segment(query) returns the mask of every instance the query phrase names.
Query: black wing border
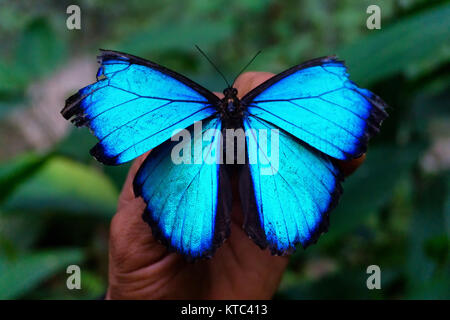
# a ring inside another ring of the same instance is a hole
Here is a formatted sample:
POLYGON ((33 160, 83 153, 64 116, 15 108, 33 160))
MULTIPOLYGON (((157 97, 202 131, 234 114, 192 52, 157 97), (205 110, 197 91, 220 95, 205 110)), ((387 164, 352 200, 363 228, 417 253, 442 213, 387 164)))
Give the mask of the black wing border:
MULTIPOLYGON (((159 242, 166 247, 168 253, 176 252, 182 256, 188 262, 192 263, 201 260, 205 260, 213 258, 216 250, 222 246, 224 242, 228 239, 231 233, 231 215, 232 205, 231 182, 229 174, 224 164, 219 164, 218 175, 218 200, 216 210, 216 215, 214 225, 213 243, 210 249, 205 251, 198 257, 194 257, 187 255, 171 244, 168 238, 165 237, 159 226, 157 221, 153 217, 153 213, 148 207, 148 203, 144 200, 146 207, 141 216, 143 220, 147 223, 151 230, 153 237, 159 242)), ((140 166, 133 180, 133 191, 136 198, 140 197, 143 199, 142 186, 137 181, 137 177, 141 174, 144 169, 146 162, 150 161, 160 153, 165 151, 174 142, 169 139, 157 146, 148 154, 140 166)), ((193 124, 186 129, 192 132, 193 124)), ((215 118, 214 115, 204 120, 215 118)), ((225 141, 222 145, 225 146, 225 141)))
POLYGON ((100 63, 110 60, 119 58, 124 57, 134 64, 142 65, 154 69, 172 77, 176 79, 195 90, 206 98, 213 105, 220 102, 219 98, 209 90, 197 83, 183 75, 156 63, 136 56, 118 51, 100 49, 101 54, 98 58, 100 63))
POLYGON ((344 60, 339 60, 333 55, 330 56, 326 56, 313 59, 292 67, 280 73, 275 75, 262 83, 253 89, 244 96, 240 101, 245 105, 249 105, 254 98, 268 88, 277 82, 290 75, 300 70, 312 67, 321 65, 328 62, 336 62, 341 63, 345 66, 344 60))
MULTIPOLYGON (((374 136, 379 133, 382 123, 388 116, 386 109, 390 107, 377 95, 370 91, 371 96, 368 96, 358 91, 361 96, 371 104, 372 108, 370 113, 366 121, 366 129, 362 137, 363 139, 359 147, 359 152, 347 159, 348 160, 357 158, 363 155, 367 150, 367 146, 370 139, 374 136)), ((252 104, 254 98, 277 82, 300 70, 317 66, 321 66, 326 63, 340 63, 348 70, 344 60, 337 59, 335 55, 330 55, 313 59, 292 67, 270 78, 253 89, 244 96, 241 100, 241 102, 245 109, 252 104)), ((348 81, 359 88, 353 81, 348 78, 348 81)))
MULTIPOLYGON (((111 60, 121 60, 133 64, 141 65, 156 70, 181 82, 194 90, 206 98, 212 107, 217 107, 220 103, 221 100, 213 93, 199 84, 188 78, 176 72, 154 62, 129 54, 118 51, 110 50, 100 49, 100 55, 96 57, 101 69, 104 62, 111 60)), ((81 111, 78 106, 83 97, 80 97, 79 93, 77 93, 67 99, 64 107, 61 112, 64 118, 68 120, 81 111)))
POLYGON ((309 239, 304 243, 297 241, 292 243, 292 247, 282 252, 268 243, 260 219, 254 192, 255 187, 252 180, 248 159, 248 153, 246 153, 246 163, 240 168, 239 175, 239 190, 242 208, 245 218, 243 228, 246 233, 253 242, 263 250, 268 248, 273 256, 285 256, 295 253, 298 243, 305 249, 311 245, 316 244, 319 238, 328 231, 330 223, 330 213, 336 208, 343 193, 343 188, 342 183, 346 179, 340 168, 333 158, 327 155, 294 136, 288 132, 265 120, 255 116, 251 116, 263 122, 265 122, 277 128, 285 134, 292 138, 298 144, 321 157, 325 160, 329 160, 333 166, 338 170, 335 175, 335 184, 331 195, 331 200, 326 210, 321 213, 321 220, 312 231, 309 239))

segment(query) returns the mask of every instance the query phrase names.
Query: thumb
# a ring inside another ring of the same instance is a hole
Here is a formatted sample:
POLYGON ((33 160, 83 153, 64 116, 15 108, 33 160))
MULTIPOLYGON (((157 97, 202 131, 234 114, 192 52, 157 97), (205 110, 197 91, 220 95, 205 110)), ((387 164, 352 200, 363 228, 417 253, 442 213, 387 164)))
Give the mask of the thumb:
POLYGON ((145 160, 148 155, 149 155, 150 151, 140 156, 135 160, 130 168, 125 182, 122 188, 121 195, 120 193, 118 204, 118 212, 124 207, 128 205, 127 204, 136 199, 133 189, 133 182, 136 175, 140 167, 145 160))
POLYGON ((129 272, 136 270, 152 263, 158 260, 167 253, 166 248, 162 245, 153 237, 151 229, 147 223, 142 219, 142 215, 145 209, 146 205, 143 199, 139 197, 135 197, 133 189, 133 180, 139 168, 148 154, 147 153, 136 159, 130 169, 119 199, 117 212, 111 221, 110 232, 110 265, 118 268, 120 272, 129 272))

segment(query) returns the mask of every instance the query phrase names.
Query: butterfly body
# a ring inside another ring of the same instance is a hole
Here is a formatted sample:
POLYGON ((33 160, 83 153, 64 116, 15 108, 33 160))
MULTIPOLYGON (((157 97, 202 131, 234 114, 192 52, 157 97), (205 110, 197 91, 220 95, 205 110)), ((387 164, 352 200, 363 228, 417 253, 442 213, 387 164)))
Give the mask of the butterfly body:
POLYGON ((190 259, 210 257, 230 234, 231 196, 230 175, 238 175, 241 204, 244 217, 244 229, 251 239, 262 248, 270 248, 273 254, 290 254, 299 242, 304 248, 317 240, 321 233, 327 230, 330 211, 336 206, 342 191, 341 185, 342 175, 334 159, 349 160, 359 157, 365 152, 369 138, 378 132, 382 122, 387 116, 385 103, 370 91, 358 87, 350 81, 344 64, 333 57, 318 58, 293 67, 271 78, 240 98, 236 88, 229 86, 223 91, 224 97, 220 99, 210 91, 181 75, 157 64, 128 54, 112 51, 102 51, 97 82, 84 88, 68 99, 62 113, 66 119, 71 119, 78 126, 88 126, 99 139, 99 143, 91 150, 91 154, 102 163, 115 165, 131 160, 152 149, 136 175, 133 183, 135 195, 143 198, 147 205, 142 217, 151 227, 154 235, 170 248, 190 259), (245 132, 244 136, 228 149, 231 139, 227 134, 228 130, 245 132))
POLYGON ((237 96, 238 92, 236 88, 232 87, 228 87, 223 90, 224 97, 222 98, 220 108, 220 112, 222 119, 241 119, 243 115, 243 111, 244 111, 239 98, 237 96))

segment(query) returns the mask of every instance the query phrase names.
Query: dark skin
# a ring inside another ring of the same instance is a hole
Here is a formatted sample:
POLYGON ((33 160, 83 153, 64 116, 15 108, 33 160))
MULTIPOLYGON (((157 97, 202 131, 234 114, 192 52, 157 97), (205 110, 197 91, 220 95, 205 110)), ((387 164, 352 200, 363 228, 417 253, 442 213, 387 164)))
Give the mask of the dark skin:
MULTIPOLYGON (((216 252, 213 258, 190 263, 177 253, 171 253, 152 236, 151 230, 141 217, 145 204, 142 198, 135 198, 132 187, 134 176, 147 155, 145 154, 135 160, 130 170, 119 199, 118 210, 111 223, 110 231, 109 266, 109 284, 106 299, 270 299, 277 289, 289 259, 289 256, 272 256, 268 250, 262 250, 251 241, 242 229, 243 218, 236 181, 233 181, 233 197, 231 229, 230 237, 216 252)), ((274 74, 263 72, 247 72, 238 77, 234 85, 240 98, 258 85, 270 78, 274 74)), ((365 159, 365 155, 351 161, 338 163, 344 174, 348 175, 358 168, 365 159)), ((218 97, 223 98, 223 94, 215 93, 218 97)))

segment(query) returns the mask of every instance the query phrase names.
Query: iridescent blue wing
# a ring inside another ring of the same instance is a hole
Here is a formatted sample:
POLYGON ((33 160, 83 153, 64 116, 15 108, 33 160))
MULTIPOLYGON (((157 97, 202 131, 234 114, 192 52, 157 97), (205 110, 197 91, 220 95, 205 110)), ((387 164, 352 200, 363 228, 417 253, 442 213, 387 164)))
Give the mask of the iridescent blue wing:
POLYGON ((268 80, 244 96, 241 101, 246 110, 243 122, 244 130, 255 129, 256 135, 246 135, 248 163, 241 168, 240 189, 245 217, 244 228, 251 238, 262 247, 270 247, 273 253, 282 254, 292 252, 296 243, 301 243, 304 247, 317 240, 318 236, 327 229, 329 213, 337 203, 341 193, 341 173, 331 158, 346 160, 358 157, 366 150, 368 139, 378 132, 382 121, 386 118, 385 105, 381 99, 369 91, 357 87, 349 78, 344 64, 330 56, 313 60, 294 67, 268 80), (272 129, 279 133, 279 143, 275 146, 267 142, 276 133, 270 133, 272 129), (258 135, 259 129, 268 131, 268 138, 261 140, 258 135))
POLYGON ((196 258, 211 256, 229 234, 229 212, 231 196, 228 178, 221 163, 222 149, 221 121, 217 118, 213 118, 202 121, 201 128, 197 127, 199 122, 174 136, 175 141, 169 140, 153 149, 138 171, 134 181, 134 188, 136 196, 142 196, 147 204, 143 217, 152 228, 154 235, 170 248, 184 255, 188 258, 196 258))
POLYGON ((250 92, 242 98, 242 103, 247 109, 248 113, 267 121, 290 133, 315 148, 334 158, 346 160, 358 157, 365 152, 368 140, 372 135, 378 132, 382 121, 387 117, 384 102, 373 93, 365 89, 358 88, 349 78, 344 63, 331 57, 312 60, 287 70, 273 77, 250 92))
POLYGON ((111 51, 102 51, 99 60, 101 65, 97 74, 97 82, 84 88, 68 99, 62 113, 66 119, 71 119, 78 126, 88 126, 100 141, 90 152, 101 163, 116 165, 133 159, 169 139, 175 131, 185 128, 200 120, 207 118, 216 112, 215 108, 220 101, 214 94, 181 75, 152 62, 123 53, 111 51))
POLYGON ((242 166, 239 185, 241 201, 245 219, 244 228, 248 235, 262 248, 269 247, 273 254, 284 254, 293 252, 297 243, 301 243, 305 247, 316 240, 322 232, 326 231, 328 226, 328 214, 336 205, 341 193, 341 174, 336 166, 327 155, 313 148, 276 126, 256 117, 250 116, 244 117, 243 125, 246 132, 247 152, 246 164, 242 166), (272 141, 274 134, 278 134, 278 144, 276 138, 272 141), (264 130, 266 138, 261 138, 264 130))

